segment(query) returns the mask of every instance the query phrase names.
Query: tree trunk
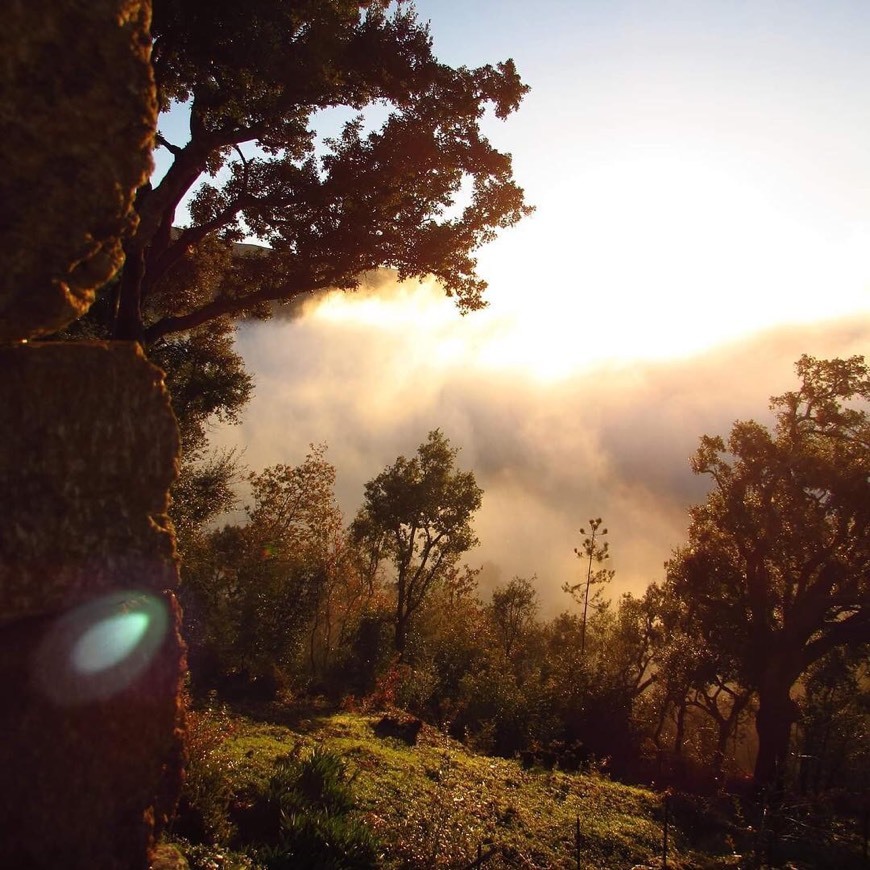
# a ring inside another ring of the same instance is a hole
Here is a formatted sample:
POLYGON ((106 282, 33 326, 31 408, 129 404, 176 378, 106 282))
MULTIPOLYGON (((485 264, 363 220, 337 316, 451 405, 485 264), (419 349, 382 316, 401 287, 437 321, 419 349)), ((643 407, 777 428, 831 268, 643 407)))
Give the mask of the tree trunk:
POLYGON ((754 773, 755 784, 760 787, 767 786, 782 787, 789 752, 791 727, 797 716, 797 706, 789 695, 793 680, 772 668, 766 675, 759 688, 759 706, 756 718, 756 728, 759 744, 754 773))
POLYGON ((115 340, 143 341, 143 327, 141 311, 142 286, 145 274, 144 263, 144 252, 137 247, 125 246, 125 264, 120 276, 117 304, 113 334, 115 340))
POLYGON ((685 737, 685 723, 687 708, 685 698, 679 702, 677 706, 676 727, 676 731, 674 739, 674 752, 675 756, 681 756, 682 754, 685 737))
POLYGON ((395 618, 395 626, 394 647, 400 661, 404 661, 404 654, 406 643, 410 608, 408 598, 407 579, 404 569, 400 569, 397 581, 397 596, 395 618))
POLYGON ((718 721, 717 739, 717 743, 713 761, 713 770, 714 780, 717 790, 722 789, 725 784, 725 763, 727 755, 727 743, 733 729, 731 717, 718 721))
POLYGON ((394 647, 399 656, 399 660, 403 662, 407 638, 408 626, 408 615, 401 609, 397 609, 395 629, 394 647))

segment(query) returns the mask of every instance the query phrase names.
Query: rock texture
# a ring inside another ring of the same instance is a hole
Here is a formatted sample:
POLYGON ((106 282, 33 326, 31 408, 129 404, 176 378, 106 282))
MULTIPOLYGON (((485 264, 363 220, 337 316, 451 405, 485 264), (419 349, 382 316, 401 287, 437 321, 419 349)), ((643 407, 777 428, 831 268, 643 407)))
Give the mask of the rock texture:
POLYGON ((173 809, 181 786, 183 716, 179 697, 185 658, 174 591, 178 578, 172 531, 166 515, 168 491, 177 469, 178 433, 160 373, 133 344, 35 344, 22 341, 57 330, 86 311, 96 291, 120 267, 122 236, 131 229, 133 196, 149 175, 156 113, 149 40, 150 0, 7 0, 0 42, 0 409, 0 688, 0 867, 147 870, 157 834, 173 809))
MULTIPOLYGON (((166 608, 166 632, 146 667, 130 681, 106 697, 56 697, 44 691, 50 675, 36 671, 35 664, 48 664, 42 653, 63 618, 58 614, 19 621, 0 630, 0 675, 7 700, 0 708, 0 768, 4 771, 0 787, 0 817, 3 833, 0 843, 0 866, 11 868, 69 868, 73 870, 145 870, 149 867, 155 836, 173 810, 180 785, 182 755, 179 671, 183 651, 177 628, 179 615, 172 596, 163 594, 154 598, 166 608)), ((57 673, 49 679, 62 685, 68 676, 64 661, 56 660, 57 673)))
POLYGON ((133 195, 149 176, 157 109, 150 59, 150 0, 8 0, 4 5, 3 27, 0 31, 0 103, 0 213, 0 341, 52 333, 84 313, 93 301, 95 288, 106 282, 122 264, 121 238, 131 224, 133 195))
POLYGON ((179 697, 184 651, 178 631, 180 616, 173 594, 178 578, 173 536, 165 514, 178 451, 177 431, 160 371, 146 361, 136 344, 21 344, 0 348, 0 430, 4 438, 0 461, 0 492, 4 493, 4 518, 0 526, 0 681, 6 702, 0 705, 0 867, 147 868, 155 834, 172 810, 181 784, 181 711, 179 697))
POLYGON ((175 475, 178 446, 177 428, 162 381, 162 372, 145 360, 137 345, 131 343, 93 344, 37 343, 0 347, 0 430, 3 434, 3 448, 0 452, 0 492, 14 494, 8 521, 0 524, 0 613, 18 618, 59 611, 118 588, 171 589, 176 581, 172 539, 166 516, 169 487, 175 475))

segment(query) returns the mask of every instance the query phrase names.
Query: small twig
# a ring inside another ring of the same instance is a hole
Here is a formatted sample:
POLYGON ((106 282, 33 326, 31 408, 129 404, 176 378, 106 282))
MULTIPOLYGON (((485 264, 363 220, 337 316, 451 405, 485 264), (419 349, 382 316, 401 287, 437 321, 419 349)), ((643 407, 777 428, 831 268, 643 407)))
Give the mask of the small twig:
POLYGON ((182 153, 182 148, 171 143, 159 132, 156 133, 156 140, 157 144, 163 146, 173 154, 177 156, 182 153))

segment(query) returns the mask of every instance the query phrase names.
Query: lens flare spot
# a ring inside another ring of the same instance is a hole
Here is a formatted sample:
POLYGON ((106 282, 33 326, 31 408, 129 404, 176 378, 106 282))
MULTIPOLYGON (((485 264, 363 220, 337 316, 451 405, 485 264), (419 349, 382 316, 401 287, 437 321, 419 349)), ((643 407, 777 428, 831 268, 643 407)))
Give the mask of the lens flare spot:
POLYGON ((129 590, 107 594, 67 612, 50 625, 35 653, 32 664, 34 683, 53 702, 64 705, 82 704, 109 698, 127 690, 145 673, 166 640, 170 627, 170 612, 162 599, 146 592, 129 590))
POLYGON ((73 665, 82 673, 91 674, 114 667, 130 656, 140 644, 147 630, 149 623, 148 614, 141 612, 131 612, 110 617, 89 628, 76 643, 72 655, 73 665))

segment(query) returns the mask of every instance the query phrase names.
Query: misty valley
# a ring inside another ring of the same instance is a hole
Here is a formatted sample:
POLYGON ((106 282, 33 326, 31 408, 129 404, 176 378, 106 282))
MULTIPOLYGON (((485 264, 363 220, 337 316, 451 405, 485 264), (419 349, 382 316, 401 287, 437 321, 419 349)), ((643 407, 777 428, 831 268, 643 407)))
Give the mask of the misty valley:
MULTIPOLYGON (((350 522, 335 502, 336 472, 325 445, 313 445, 300 463, 245 472, 233 454, 189 464, 177 485, 175 519, 183 561, 180 595, 186 624, 194 730, 202 730, 192 772, 253 741, 258 721, 284 724, 295 777, 353 732, 353 752, 335 748, 336 777, 364 777, 369 763, 384 777, 381 742, 437 753, 436 791, 424 800, 437 803, 467 785, 456 771, 492 758, 519 779, 552 785, 555 770, 570 790, 574 782, 602 778, 683 795, 673 821, 685 864, 707 836, 706 846, 762 860, 757 832, 762 810, 779 826, 764 834, 764 848, 781 854, 810 854, 806 830, 825 855, 847 867, 858 849, 868 743, 856 738, 867 725, 870 688, 866 641, 868 370, 863 358, 819 360, 804 355, 796 364, 798 387, 770 400, 775 422, 769 428, 751 420, 735 422, 727 435, 704 435, 690 465, 695 473, 711 479, 706 499, 688 512, 688 541, 673 551, 662 578, 638 594, 613 595, 610 531, 602 518, 588 519, 573 542, 572 580, 564 582, 562 607, 554 617, 542 615, 536 575, 516 576, 483 592, 474 519, 486 495, 460 452, 440 429, 365 484, 362 504, 350 522), (210 511, 231 505, 233 481, 242 481, 249 501, 237 523, 203 522, 210 511), (796 815, 835 794, 845 828, 800 815, 803 835, 794 828, 796 815), (710 829, 700 839, 690 813, 702 813, 710 829)), ((437 836, 424 823, 393 840, 379 860, 408 861, 415 848, 437 850, 413 866, 472 866, 477 848, 500 855, 505 866, 523 866, 492 807, 447 814, 437 836)), ((209 822, 194 793, 187 796, 178 831, 246 844, 231 800, 209 822)), ((379 799, 362 803, 361 818, 393 830, 396 822, 379 799)), ((584 839, 588 858, 614 847, 624 860, 641 860, 628 846, 584 839)), ((583 830, 583 801, 576 803, 576 830, 583 830)), ((660 803, 645 811, 644 819, 658 819, 660 803)))

